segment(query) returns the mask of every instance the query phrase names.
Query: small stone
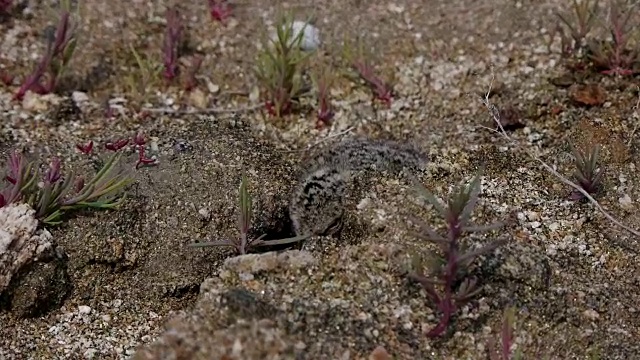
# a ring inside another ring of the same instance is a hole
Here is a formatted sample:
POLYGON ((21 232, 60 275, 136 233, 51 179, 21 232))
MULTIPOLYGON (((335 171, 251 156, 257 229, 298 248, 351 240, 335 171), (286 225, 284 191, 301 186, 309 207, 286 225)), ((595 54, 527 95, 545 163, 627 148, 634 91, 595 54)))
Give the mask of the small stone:
POLYGON ((232 353, 234 357, 240 356, 240 355, 243 351, 243 347, 242 342, 238 339, 237 338, 232 347, 232 353))
POLYGON ((157 137, 150 137, 149 141, 149 145, 150 151, 154 153, 158 153, 159 151, 159 138, 157 137))
POLYGON ((320 45, 319 30, 314 26, 308 23, 300 21, 294 21, 293 26, 293 32, 295 36, 303 32, 301 41, 300 46, 303 51, 312 51, 317 49, 320 45))
POLYGON ((48 108, 47 102, 43 100, 43 97, 30 91, 28 91, 24 97, 22 103, 23 108, 26 110, 40 112, 46 111, 48 108))
MULTIPOLYGON (((300 43, 300 49, 304 51, 314 51, 320 46, 319 30, 314 26, 310 24, 303 21, 294 21, 291 25, 292 35, 292 42, 300 36, 301 36, 300 43)), ((277 41, 277 33, 274 31, 271 36, 272 41, 277 41)))
POLYGON ((631 210, 632 208, 632 204, 633 202, 631 198, 628 194, 624 194, 623 196, 619 198, 619 202, 622 207, 626 210, 631 210))
POLYGON ((536 212, 532 211, 528 211, 527 214, 526 214, 529 221, 536 221, 540 219, 540 215, 536 212))
POLYGON ((370 202, 370 198, 366 197, 368 198, 364 198, 357 204, 356 208, 359 210, 362 210, 366 208, 367 208, 371 201, 370 202))
POLYGON ((578 105, 587 106, 598 106, 603 104, 606 100, 606 93, 604 89, 600 86, 596 84, 591 84, 581 85, 575 84, 570 87, 569 91, 569 95, 572 101, 578 105))
POLYGON ((240 273, 239 275, 239 279, 242 281, 250 281, 254 280, 255 276, 253 274, 247 273, 240 273))
POLYGON ((267 272, 275 270, 278 266, 277 254, 274 251, 262 254, 250 254, 242 255, 226 259, 224 263, 224 267, 239 274, 244 273, 256 273, 264 271, 267 272))
POLYGON ((254 86, 250 92, 249 95, 249 101, 252 103, 256 103, 259 101, 260 97, 260 89, 258 86, 254 86))
POLYGON ((195 89, 189 93, 189 103, 193 106, 197 108, 202 109, 206 108, 208 105, 208 98, 206 94, 201 90, 197 88, 195 89))
POLYGON ((78 305, 78 310, 80 314, 87 314, 91 313, 91 309, 92 310, 89 306, 83 305, 79 306, 78 305))
POLYGON ((197 211, 200 216, 202 220, 207 221, 211 218, 211 214, 209 210, 206 208, 201 208, 197 211))
POLYGON ((98 352, 96 349, 90 348, 83 353, 83 354, 85 358, 90 359, 95 358, 98 352))
POLYGON ((390 12, 396 13, 398 14, 404 12, 405 8, 402 6, 393 3, 389 3, 387 7, 390 12))
POLYGON ((369 360, 390 360, 392 359, 391 355, 387 352, 385 348, 381 346, 377 346, 372 352, 369 356, 369 360))
POLYGON ((312 266, 317 263, 317 259, 313 255, 313 254, 307 251, 295 250, 291 250, 283 252, 278 255, 278 260, 281 266, 285 268, 294 269, 299 269, 306 268, 312 266))
MULTIPOLYGON (((234 272, 238 274, 254 274, 262 272, 270 272, 280 268, 298 269, 308 267, 318 262, 309 251, 291 250, 280 253, 271 252, 260 254, 250 254, 242 255, 226 259, 224 263, 224 269, 234 272)), ((246 275, 241 276, 246 278, 246 275)))
POLYGON ((588 309, 584 311, 583 314, 587 319, 591 320, 595 320, 599 318, 599 313, 592 309, 588 309))
POLYGON ((174 141, 174 151, 178 153, 187 152, 193 150, 193 146, 186 140, 182 139, 178 139, 174 141))
POLYGON ((207 88, 208 90, 211 94, 215 94, 219 92, 220 88, 220 86, 216 84, 209 82, 207 84, 207 88))
POLYGON ((89 101, 89 97, 85 92, 75 91, 72 93, 72 97, 73 101, 77 104, 76 105, 82 104, 81 103, 89 101))

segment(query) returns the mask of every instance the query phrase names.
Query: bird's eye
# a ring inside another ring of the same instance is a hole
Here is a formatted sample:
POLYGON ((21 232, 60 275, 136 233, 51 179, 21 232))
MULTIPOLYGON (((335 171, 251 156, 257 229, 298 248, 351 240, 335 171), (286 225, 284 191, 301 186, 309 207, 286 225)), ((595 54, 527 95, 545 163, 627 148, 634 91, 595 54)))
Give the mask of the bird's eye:
POLYGON ((323 234, 324 235, 332 235, 340 231, 342 227, 343 224, 342 217, 338 217, 332 221, 326 228, 326 229, 323 234))

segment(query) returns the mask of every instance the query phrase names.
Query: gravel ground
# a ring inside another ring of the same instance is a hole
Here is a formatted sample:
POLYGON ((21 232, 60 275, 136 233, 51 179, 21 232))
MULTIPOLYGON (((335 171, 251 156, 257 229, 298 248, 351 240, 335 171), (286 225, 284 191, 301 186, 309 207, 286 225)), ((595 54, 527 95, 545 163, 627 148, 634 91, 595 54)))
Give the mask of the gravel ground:
MULTIPOLYGON (((0 312, 0 359, 123 359, 135 354, 138 359, 184 358, 203 359, 486 359, 488 340, 497 336, 505 306, 516 307, 515 345, 528 358, 575 359, 632 359, 640 356, 638 239, 611 223, 589 203, 568 201, 570 190, 525 153, 541 157, 562 175, 573 173, 568 143, 601 143, 606 173, 598 201, 615 217, 634 229, 640 228, 640 217, 635 213, 640 192, 636 164, 638 119, 636 77, 618 78, 567 70, 560 55, 558 38, 548 51, 554 12, 564 1, 457 0, 453 1, 324 1, 292 4, 268 0, 259 6, 241 4, 226 26, 211 20, 204 1, 180 5, 191 49, 205 54, 198 90, 189 93, 141 75, 129 47, 151 61, 160 61, 165 2, 119 1, 82 7, 82 41, 64 88, 77 93, 27 97, 20 103, 10 99, 44 49, 42 33, 50 21, 49 3, 34 3, 0 23, 0 69, 19 78, 0 88, 1 156, 16 147, 43 161, 58 155, 68 170, 87 171, 87 159, 75 150, 75 144, 93 140, 96 144, 144 131, 159 165, 130 172, 138 181, 121 211, 78 214, 49 232, 66 254, 70 291, 62 304, 37 317, 25 317, 14 309, 0 312), (236 222, 236 193, 242 166, 246 167, 256 203, 255 234, 290 235, 286 206, 295 178, 291 170, 303 166, 307 146, 319 150, 336 140, 355 135, 414 142, 429 154, 430 165, 419 179, 439 197, 484 166, 482 195, 473 220, 479 224, 513 218, 504 231, 468 238, 471 244, 482 244, 492 237, 507 236, 509 243, 471 269, 481 281, 484 291, 457 314, 451 334, 434 341, 424 335, 438 320, 420 287, 405 277, 411 254, 426 254, 433 248, 412 237, 405 218, 415 213, 429 223, 437 222, 434 212, 422 206, 405 180, 381 175, 352 188, 346 225, 340 239, 322 237, 303 251, 233 258, 228 250, 187 248, 192 241, 233 236, 236 222), (340 79, 332 93, 336 115, 332 126, 318 129, 311 109, 276 122, 258 112, 179 115, 140 112, 145 106, 202 105, 231 109, 251 107, 257 83, 251 69, 259 36, 274 18, 276 5, 292 8, 299 17, 314 15, 327 53, 347 34, 365 34, 374 46, 380 73, 394 78, 396 95, 390 107, 371 105, 368 89, 340 79), (517 147, 487 129, 494 124, 480 100, 494 79, 491 100, 502 110, 517 147), (599 87, 599 101, 584 107, 573 83, 599 87), (75 103, 80 111, 67 111, 75 103)), ((128 148, 126 162, 134 165, 136 154, 128 148)))

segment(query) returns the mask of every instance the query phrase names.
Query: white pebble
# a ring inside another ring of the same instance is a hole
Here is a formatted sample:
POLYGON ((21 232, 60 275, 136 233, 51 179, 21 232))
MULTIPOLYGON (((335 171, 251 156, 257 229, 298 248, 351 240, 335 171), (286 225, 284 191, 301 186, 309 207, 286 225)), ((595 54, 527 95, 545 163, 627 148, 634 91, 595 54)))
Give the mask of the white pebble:
POLYGON ((244 272, 239 274, 239 277, 241 281, 250 281, 254 279, 254 275, 250 273, 249 273, 244 272))
POLYGON ((310 24, 300 21, 294 21, 292 26, 294 34, 297 38, 302 31, 301 48, 304 51, 312 51, 317 49, 320 45, 319 30, 314 26, 310 24))
POLYGON ((358 203, 356 207, 358 210, 362 210, 369 206, 370 202, 370 200, 367 196, 366 198, 364 198, 358 203))
POLYGON ((599 318, 599 313, 592 309, 588 309, 584 311, 583 314, 586 318, 591 320, 595 320, 599 318))
POLYGON ((632 207, 633 200, 631 198, 628 194, 624 194, 623 196, 619 198, 619 202, 625 209, 630 210, 632 207))
POLYGON ((89 98, 87 94, 83 92, 78 91, 74 91, 72 94, 72 98, 75 103, 78 104, 89 101, 89 98))
MULTIPOLYGON (((296 39, 301 35, 300 44, 300 49, 304 51, 312 51, 317 49, 320 45, 319 30, 314 26, 308 23, 301 21, 294 21, 291 25, 292 33, 292 39, 296 39)), ((272 41, 277 41, 277 33, 274 32, 271 37, 272 41)))
POLYGON ((208 220, 211 218, 211 214, 209 210, 206 208, 200 208, 198 211, 199 214, 203 220, 208 220))
POLYGON ((387 7, 390 12, 396 13, 400 13, 404 12, 405 8, 402 6, 398 5, 394 3, 390 3, 387 7))
POLYGON ((79 306, 78 305, 78 310, 80 314, 88 314, 90 313, 92 309, 89 306, 83 305, 79 306))
POLYGON ((83 354, 86 359, 91 359, 95 357, 98 351, 96 349, 90 348, 89 348, 83 354))

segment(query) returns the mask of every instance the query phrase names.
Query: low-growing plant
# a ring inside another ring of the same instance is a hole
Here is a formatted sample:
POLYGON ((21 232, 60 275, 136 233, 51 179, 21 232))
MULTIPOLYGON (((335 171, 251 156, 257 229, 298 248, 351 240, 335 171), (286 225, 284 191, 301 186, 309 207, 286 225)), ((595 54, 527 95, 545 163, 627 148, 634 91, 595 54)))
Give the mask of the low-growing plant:
POLYGON ((47 36, 47 48, 43 56, 34 70, 25 80, 18 90, 14 95, 14 100, 21 100, 28 91, 40 94, 46 94, 54 91, 59 80, 71 60, 75 50, 77 41, 76 30, 77 32, 77 23, 72 21, 70 11, 66 9, 61 12, 55 33, 51 36, 47 36))
POLYGON ((598 0, 586 0, 582 1, 572 0, 572 14, 557 12, 557 16, 560 21, 557 27, 560 36, 563 55, 568 56, 574 55, 582 59, 587 59, 596 70, 605 75, 631 75, 635 73, 635 69, 640 59, 640 50, 635 46, 630 44, 631 38, 637 27, 633 24, 629 24, 631 18, 638 10, 638 3, 630 5, 626 10, 620 0, 608 0, 607 19, 600 19, 600 9, 598 0), (600 35, 597 30, 604 30, 612 38, 605 40, 596 39, 587 37, 600 35))
POLYGON ((384 79, 377 75, 375 67, 372 61, 373 57, 371 53, 366 50, 367 48, 362 39, 357 39, 354 44, 346 43, 343 50, 343 55, 346 60, 359 78, 371 89, 374 100, 378 100, 388 106, 391 104, 393 93, 393 87, 390 81, 384 79))
POLYGON ((631 31, 635 31, 636 26, 628 24, 631 17, 638 10, 636 4, 625 12, 621 10, 621 6, 618 0, 610 0, 609 5, 609 21, 607 28, 611 35, 611 41, 590 41, 588 47, 590 59, 596 68, 606 75, 634 75, 634 67, 638 61, 640 53, 636 46, 629 48, 629 42, 631 35, 631 31))
POLYGON ((121 139, 119 139, 114 141, 110 141, 106 143, 105 144, 105 148, 110 151, 116 152, 120 150, 129 144, 129 139, 125 138, 121 139))
POLYGON ((13 0, 0 0, 0 15, 7 14, 8 14, 13 3, 13 0))
POLYGON ((167 81, 171 81, 178 76, 179 67, 178 66, 178 50, 182 32, 182 26, 178 10, 174 7, 167 9, 165 16, 167 22, 163 46, 163 56, 164 70, 163 75, 167 81))
POLYGON ((586 45, 586 37, 591 32, 598 13, 599 0, 572 0, 572 12, 568 14, 556 11, 556 15, 564 26, 560 26, 558 30, 562 41, 562 50, 564 54, 570 54, 586 45))
POLYGON ((134 168, 138 169, 142 166, 148 166, 157 164, 157 159, 154 157, 150 157, 152 158, 147 157, 145 151, 146 139, 143 134, 140 132, 135 135, 133 140, 137 150, 138 155, 138 159, 134 168))
POLYGON ((416 181, 416 185, 421 197, 434 207, 444 221, 446 228, 446 235, 441 235, 430 226, 414 216, 410 217, 411 221, 421 229, 415 234, 418 238, 438 245, 441 255, 433 252, 426 266, 420 256, 414 256, 412 269, 409 274, 410 278, 420 283, 430 300, 436 307, 441 314, 438 324, 427 333, 427 337, 438 337, 446 331, 455 313, 481 291, 476 279, 469 276, 468 271, 470 266, 478 256, 490 253, 506 242, 506 238, 500 238, 474 250, 467 250, 468 246, 462 242, 462 237, 468 233, 489 231, 501 228, 504 224, 500 223, 483 226, 475 226, 470 223, 471 214, 478 200, 481 188, 479 174, 467 185, 458 187, 452 191, 445 205, 423 186, 416 181))
POLYGON ((61 169, 61 162, 57 157, 52 160, 43 176, 32 161, 28 161, 24 155, 16 150, 9 155, 7 174, 4 179, 10 184, 0 191, 0 207, 20 201, 27 202, 36 212, 36 217, 45 224, 54 225, 61 223, 63 215, 68 211, 85 208, 114 209, 123 201, 125 197, 122 190, 133 181, 118 166, 121 154, 117 153, 112 156, 89 182, 85 182, 84 177, 63 176, 61 169))
POLYGON ((200 69, 204 60, 204 56, 199 54, 195 54, 191 59, 190 65, 188 69, 185 74, 184 83, 184 89, 187 91, 191 91, 197 87, 198 83, 196 76, 200 69))
POLYGON ((93 151, 93 145, 95 144, 91 140, 84 144, 76 144, 76 148, 82 153, 86 155, 90 155, 93 151))
POLYGON ((613 216, 596 200, 586 191, 580 185, 575 183, 555 170, 551 165, 511 137, 505 130, 502 122, 500 112, 496 105, 489 101, 491 94, 494 78, 492 78, 489 88, 480 99, 481 104, 486 107, 491 117, 498 127, 497 129, 486 128, 498 134, 511 145, 516 148, 523 149, 524 153, 541 166, 546 171, 552 175, 564 184, 572 188, 579 193, 596 208, 596 210, 600 213, 609 221, 613 224, 623 229, 634 236, 640 238, 640 231, 633 228, 625 224, 613 216))
POLYGON ((245 174, 243 174, 239 190, 239 209, 238 224, 239 236, 232 239, 227 239, 210 242, 196 243, 190 244, 191 247, 233 247, 238 254, 246 254, 257 247, 283 245, 299 242, 305 240, 309 236, 298 236, 290 238, 275 240, 264 240, 266 233, 256 238, 251 238, 249 234, 251 227, 251 222, 253 214, 252 199, 248 189, 248 180, 245 174))
POLYGON ((14 77, 7 71, 3 69, 0 69, 0 83, 4 84, 5 86, 9 86, 13 83, 14 77))
POLYGON ((216 21, 222 22, 223 23, 231 16, 233 12, 233 8, 231 3, 227 0, 208 0, 209 11, 212 18, 216 21))
MULTIPOLYGON (((146 152, 146 139, 143 133, 139 132, 132 139, 134 148, 138 155, 138 159, 135 165, 135 169, 138 169, 142 166, 150 166, 158 164, 158 160, 154 157, 147 157, 146 152)), ((93 141, 90 141, 84 144, 76 144, 76 148, 83 154, 89 156, 93 156, 94 167, 98 168, 102 167, 105 162, 99 155, 93 153, 94 145, 93 141)), ((124 138, 112 141, 109 141, 104 144, 105 149, 112 152, 117 153, 122 149, 129 144, 131 140, 127 138, 124 138)))
POLYGON ((291 112, 294 100, 299 96, 302 88, 302 65, 309 55, 301 50, 301 44, 304 34, 304 29, 298 31, 294 27, 293 17, 289 15, 283 15, 277 23, 275 35, 267 38, 258 57, 255 71, 262 88, 266 108, 270 114, 278 118, 291 112))
POLYGON ((142 56, 136 49, 133 44, 129 44, 129 48, 137 69, 131 69, 124 81, 128 88, 127 92, 136 94, 144 98, 148 93, 150 88, 157 84, 159 78, 164 68, 157 62, 157 60, 142 56))
MULTIPOLYGON (((585 151, 572 146, 572 152, 574 159, 575 170, 574 175, 575 180, 578 185, 589 194, 596 194, 601 188, 601 183, 603 175, 603 171, 598 165, 600 150, 600 145, 597 144, 590 147, 585 151)), ((583 194, 574 190, 571 195, 572 200, 580 200, 584 198, 583 194)))
POLYGON ((330 90, 334 79, 328 66, 324 66, 320 69, 315 71, 312 77, 316 93, 317 103, 317 114, 318 126, 329 125, 334 116, 334 112, 331 105, 330 98, 330 90))
POLYGON ((513 343, 515 320, 515 308, 511 307, 507 307, 504 312, 500 335, 500 347, 498 347, 494 338, 491 338, 488 345, 489 355, 490 360, 518 360, 522 359, 522 354, 518 349, 513 355, 511 349, 513 343))

